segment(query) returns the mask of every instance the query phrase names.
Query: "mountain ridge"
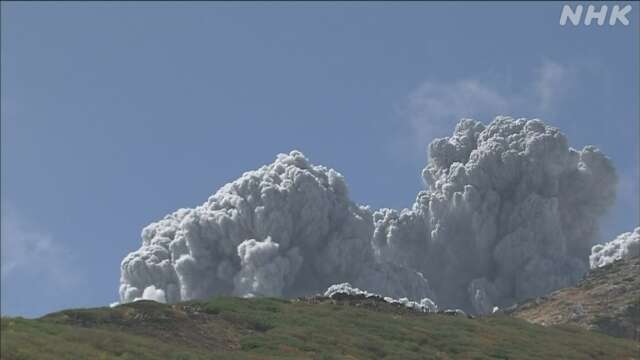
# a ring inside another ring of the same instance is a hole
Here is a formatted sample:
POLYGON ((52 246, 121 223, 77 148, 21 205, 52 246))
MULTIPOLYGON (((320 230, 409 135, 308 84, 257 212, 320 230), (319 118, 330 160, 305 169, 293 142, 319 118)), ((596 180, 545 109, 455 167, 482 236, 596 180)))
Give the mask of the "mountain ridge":
POLYGON ((632 258, 617 260, 609 264, 591 270, 573 287, 565 288, 557 290, 548 295, 528 300, 504 310, 507 314, 541 325, 558 325, 571 324, 585 329, 598 331, 614 336, 640 341, 640 256, 632 258))
POLYGON ((549 326, 545 327, 503 314, 473 318, 411 310, 401 305, 368 299, 317 297, 289 300, 271 298, 248 299, 225 297, 185 302, 171 305, 143 300, 114 307, 66 310, 50 314, 38 319, 1 318, 1 359, 20 359, 271 359, 284 358, 307 359, 530 359, 551 358, 576 359, 638 359, 638 344, 632 340, 617 338, 569 325, 549 326))

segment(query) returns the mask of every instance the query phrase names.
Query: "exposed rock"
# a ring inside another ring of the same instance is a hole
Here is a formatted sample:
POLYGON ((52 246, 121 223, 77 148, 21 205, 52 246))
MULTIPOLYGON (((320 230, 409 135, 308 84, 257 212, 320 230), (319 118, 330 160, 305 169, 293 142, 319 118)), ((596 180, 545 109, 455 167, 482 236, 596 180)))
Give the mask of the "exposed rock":
POLYGON ((591 270, 575 287, 562 289, 554 292, 547 296, 532 299, 500 311, 532 322, 548 326, 552 325, 571 324, 587 329, 599 331, 614 336, 640 340, 640 257, 626 258, 591 270))
POLYGON ((438 312, 438 313, 453 316, 461 316, 470 318, 474 318, 473 316, 466 314, 463 310, 459 309, 446 309, 438 312))

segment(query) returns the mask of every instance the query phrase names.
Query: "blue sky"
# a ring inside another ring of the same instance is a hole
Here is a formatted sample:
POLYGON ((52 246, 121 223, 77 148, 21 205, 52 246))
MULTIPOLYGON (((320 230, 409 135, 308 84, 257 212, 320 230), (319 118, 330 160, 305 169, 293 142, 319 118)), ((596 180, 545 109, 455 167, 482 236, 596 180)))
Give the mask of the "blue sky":
POLYGON ((458 118, 468 115, 488 123, 496 114, 540 118, 562 129, 576 149, 593 143, 613 159, 620 176, 619 200, 601 225, 604 241, 639 225, 638 147, 640 110, 639 3, 632 3, 629 26, 559 26, 562 3, 511 4, 381 3, 234 4, 215 3, 2 3, 2 176, 2 314, 35 316, 66 307, 101 306, 117 300, 120 260, 140 245, 140 229, 175 209, 199 205, 220 186, 246 171, 271 162, 277 153, 299 149, 315 163, 332 167, 345 175, 353 200, 377 207, 408 207, 422 186, 420 172, 426 162, 426 145, 435 137, 449 134, 458 118))

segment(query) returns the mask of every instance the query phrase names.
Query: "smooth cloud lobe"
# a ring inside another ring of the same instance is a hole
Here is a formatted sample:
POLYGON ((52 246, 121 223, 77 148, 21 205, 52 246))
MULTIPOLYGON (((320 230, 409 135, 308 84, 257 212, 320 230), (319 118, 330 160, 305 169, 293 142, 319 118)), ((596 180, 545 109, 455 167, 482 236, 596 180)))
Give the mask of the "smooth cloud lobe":
POLYGON ((311 164, 299 151, 279 155, 274 163, 244 174, 237 180, 224 186, 199 207, 179 210, 142 230, 142 248, 126 256, 122 263, 120 295, 123 302, 157 295, 161 289, 165 301, 172 302, 221 294, 244 296, 296 296, 317 293, 332 284, 348 282, 360 288, 390 296, 417 300, 430 297, 442 307, 453 307, 481 313, 573 283, 589 268, 587 258, 598 234, 597 221, 614 200, 617 179, 611 161, 593 146, 574 151, 560 131, 539 121, 499 117, 487 126, 472 120, 461 120, 451 137, 434 140, 429 147, 429 161, 422 174, 427 188, 419 193, 411 209, 374 211, 349 201, 345 179, 336 171, 311 164))
POLYGON ((25 224, 16 214, 12 207, 3 208, 1 242, 2 247, 1 276, 3 280, 18 273, 22 274, 27 273, 43 273, 51 276, 53 280, 59 281, 66 276, 62 276, 67 272, 63 268, 61 259, 64 255, 62 249, 55 243, 50 235, 33 229, 25 224))
POLYGON ((62 308, 71 305, 61 297, 72 293, 74 299, 83 298, 85 293, 80 291, 85 280, 81 272, 77 272, 76 259, 63 242, 48 233, 36 227, 10 204, 3 204, 2 211, 0 240, 1 244, 1 273, 2 292, 1 310, 4 315, 10 315, 18 313, 30 316, 40 315, 44 311, 50 310, 51 306, 62 308), (34 288, 39 296, 26 298, 22 293, 34 288), (41 301, 46 298, 46 302, 41 301))

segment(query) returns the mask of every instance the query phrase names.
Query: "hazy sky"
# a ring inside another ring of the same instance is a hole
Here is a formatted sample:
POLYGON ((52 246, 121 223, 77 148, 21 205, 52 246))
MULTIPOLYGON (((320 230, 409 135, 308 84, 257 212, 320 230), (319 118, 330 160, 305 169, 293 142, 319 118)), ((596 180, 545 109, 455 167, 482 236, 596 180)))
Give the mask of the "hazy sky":
POLYGON ((575 148, 593 143, 613 159, 620 176, 619 200, 602 224, 603 241, 639 225, 639 19, 640 4, 633 3, 629 26, 559 26, 562 3, 511 4, 349 3, 252 4, 196 3, 2 3, 2 169, 2 314, 33 316, 67 307, 100 306, 116 300, 121 258, 139 247, 141 228, 178 208, 198 206, 220 186, 247 171, 273 161, 277 153, 299 149, 315 163, 332 167, 345 175, 353 200, 377 207, 409 207, 422 186, 420 172, 426 162, 426 145, 435 137, 449 134, 458 118, 468 115, 488 123, 496 114, 540 118, 564 131, 575 148))

